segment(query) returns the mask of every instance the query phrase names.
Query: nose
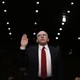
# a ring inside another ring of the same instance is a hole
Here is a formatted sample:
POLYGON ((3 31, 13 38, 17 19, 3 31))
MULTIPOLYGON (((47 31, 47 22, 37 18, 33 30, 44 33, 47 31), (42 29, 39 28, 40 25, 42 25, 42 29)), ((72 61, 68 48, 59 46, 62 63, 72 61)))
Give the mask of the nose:
POLYGON ((45 37, 43 36, 45 35, 41 35, 41 38, 45 37))

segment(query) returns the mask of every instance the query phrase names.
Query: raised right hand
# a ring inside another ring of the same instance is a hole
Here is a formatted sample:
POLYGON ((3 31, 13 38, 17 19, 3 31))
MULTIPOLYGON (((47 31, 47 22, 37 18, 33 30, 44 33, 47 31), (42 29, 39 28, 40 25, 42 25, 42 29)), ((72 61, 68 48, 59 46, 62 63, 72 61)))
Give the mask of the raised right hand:
POLYGON ((21 47, 25 47, 24 48, 26 47, 28 43, 28 39, 26 34, 23 34, 21 38, 21 47))

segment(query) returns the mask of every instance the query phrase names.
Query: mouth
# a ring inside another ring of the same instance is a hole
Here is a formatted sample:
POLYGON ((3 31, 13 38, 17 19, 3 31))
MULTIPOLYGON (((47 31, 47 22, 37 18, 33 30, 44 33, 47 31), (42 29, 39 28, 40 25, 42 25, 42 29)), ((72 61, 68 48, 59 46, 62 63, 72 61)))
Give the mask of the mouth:
POLYGON ((44 41, 46 39, 41 39, 41 41, 44 41))

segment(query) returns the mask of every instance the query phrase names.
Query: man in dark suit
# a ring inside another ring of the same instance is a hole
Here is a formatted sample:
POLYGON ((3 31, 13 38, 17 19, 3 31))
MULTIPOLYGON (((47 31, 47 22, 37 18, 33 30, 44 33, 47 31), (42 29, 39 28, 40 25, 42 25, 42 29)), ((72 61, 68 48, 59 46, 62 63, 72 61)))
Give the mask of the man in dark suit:
POLYGON ((25 53, 25 60, 26 66, 27 76, 27 80, 63 80, 63 76, 62 63, 61 56, 59 52, 59 49, 56 48, 52 46, 48 45, 49 40, 47 32, 43 31, 39 31, 41 32, 38 32, 36 41, 38 44, 34 46, 29 46, 28 48, 28 39, 26 34, 23 34, 22 39, 21 37, 21 42, 20 49, 23 55, 24 51, 25 53), (45 47, 43 51, 43 54, 44 52, 43 57, 45 55, 46 57, 44 61, 44 57, 42 61, 42 49, 44 47, 45 47), (42 74, 44 74, 45 77, 42 76, 42 74), (44 72, 42 73, 42 70, 46 72, 44 72), (42 68, 42 64, 43 62, 43 66, 42 68), (44 67, 45 65, 45 69, 44 67))

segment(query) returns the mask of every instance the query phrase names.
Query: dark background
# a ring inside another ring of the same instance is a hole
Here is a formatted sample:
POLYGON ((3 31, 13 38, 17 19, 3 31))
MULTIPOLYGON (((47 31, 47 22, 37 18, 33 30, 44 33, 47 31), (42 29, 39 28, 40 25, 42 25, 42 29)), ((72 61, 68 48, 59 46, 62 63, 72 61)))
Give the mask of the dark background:
MULTIPOLYGON (((17 69, 17 55, 20 44, 20 41, 22 34, 26 33, 28 35, 29 39, 29 44, 35 44, 36 35, 33 35, 33 32, 37 32, 36 33, 40 30, 44 30, 48 32, 49 34, 50 41, 49 44, 51 44, 55 46, 60 48, 64 65, 65 80, 73 80, 76 76, 80 76, 80 40, 78 40, 78 38, 80 35, 80 28, 79 30, 80 24, 80 1, 78 0, 73 0, 74 4, 75 5, 71 5, 72 0, 45 0, 41 1, 37 0, 27 0, 29 1, 23 0, 5 0, 5 4, 3 5, 1 0, 0 2, 0 43, 1 41, 0 48, 0 55, 1 71, 3 76, 1 78, 5 80, 8 80, 8 78, 11 76, 15 78, 13 79, 17 79, 14 77, 18 74, 16 73, 17 69), (61 25, 62 21, 61 22, 61 17, 64 12, 67 16, 67 22, 64 24, 66 25, 61 25), (59 32, 62 34, 58 37, 60 38, 57 40, 54 38, 57 36, 57 32, 59 32), (8 29, 9 26, 11 29, 12 34, 10 37, 8 29), (36 5, 36 1, 38 1, 41 3, 38 5, 36 5), (39 13, 35 13, 36 8, 37 9, 39 10, 39 13), (5 9, 7 9, 7 12, 5 13, 2 11, 5 9), (61 31, 59 31, 60 26, 61 27, 64 29, 61 31), (8 20, 10 24, 8 25, 6 25, 6 23, 8 20), (34 25, 34 23, 36 20, 38 24, 36 25, 34 25), (70 13, 67 13, 67 10, 70 10, 70 13), (5 76, 5 79, 4 78, 5 76)), ((19 73, 18 75, 20 75, 19 73)))

